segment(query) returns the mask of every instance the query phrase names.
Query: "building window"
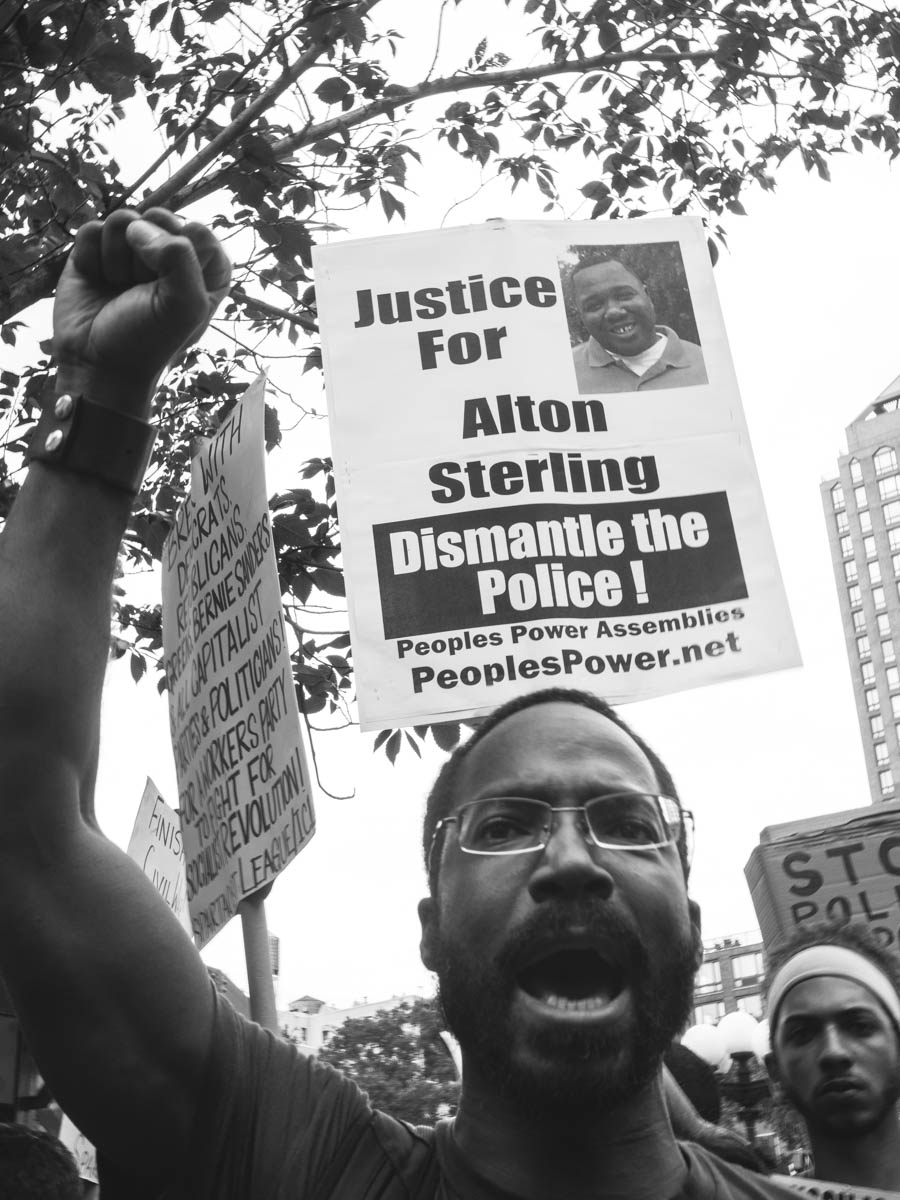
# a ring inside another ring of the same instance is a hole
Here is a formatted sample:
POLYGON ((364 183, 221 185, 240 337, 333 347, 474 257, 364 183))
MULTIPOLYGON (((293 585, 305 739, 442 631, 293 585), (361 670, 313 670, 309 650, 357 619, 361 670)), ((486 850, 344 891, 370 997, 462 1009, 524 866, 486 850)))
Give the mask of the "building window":
POLYGON ((900 719, 900 696, 896 695, 891 697, 891 704, 892 714, 895 720, 900 719))
POLYGON ((861 510, 867 508, 868 504, 868 500, 866 490, 864 485, 854 488, 854 499, 857 509, 861 510))
POLYGON ((842 510, 836 514, 836 525, 839 533, 846 533, 849 529, 849 519, 846 511, 842 510))
POLYGON ((896 662, 896 655, 893 640, 889 639, 881 642, 881 647, 882 659, 885 664, 896 662))
POLYGON ((890 618, 886 615, 883 614, 876 617, 878 634, 882 639, 891 635, 890 618))
POLYGON ((894 789, 893 775, 892 770, 889 769, 878 772, 879 784, 882 795, 886 795, 892 793, 894 789))
POLYGON ((870 641, 868 637, 864 635, 857 638, 858 657, 862 660, 868 658, 871 654, 870 641))
POLYGON ((875 453, 873 457, 874 466, 876 475, 880 476, 889 472, 897 471, 898 467, 896 453, 891 447, 881 447, 875 453))
POLYGON ((883 506, 883 514, 886 525, 894 525, 900 522, 900 501, 891 501, 883 506))
POLYGON ((896 551, 900 552, 900 528, 895 528, 888 531, 888 541, 889 547, 892 552, 896 551))
POLYGON ((845 505, 843 490, 841 485, 838 483, 832 487, 831 492, 833 510, 838 511, 844 509, 845 505))
POLYGON ((875 665, 871 662, 864 662, 861 667, 861 671, 862 681, 865 686, 872 686, 875 682, 875 665))
POLYGON ((853 544, 851 536, 844 536, 840 538, 840 548, 842 557, 849 558, 853 556, 853 544))
POLYGON ((880 610, 886 608, 886 601, 883 587, 874 587, 871 593, 873 602, 876 610, 880 610))
POLYGON ((892 474, 883 478, 878 481, 878 487, 880 498, 884 501, 891 500, 900 495, 900 475, 896 474, 892 474))
POLYGON ((734 981, 736 986, 741 986, 756 982, 763 973, 763 957, 761 952, 754 952, 737 956, 732 960, 734 981))
POLYGON ((900 669, 896 666, 890 666, 886 668, 885 675, 888 688, 892 691, 896 690, 900 690, 900 669))
MULTIPOLYGON (((872 687, 864 692, 867 709, 869 713, 877 712, 879 705, 877 689, 872 687)), ((894 713, 894 716, 900 718, 900 711, 894 713)), ((895 698, 900 700, 900 697, 895 698)))
POLYGON ((861 604, 861 591, 858 585, 850 585, 848 589, 848 596, 850 605, 853 609, 861 604))
POLYGON ((758 993, 753 994, 737 998, 736 1002, 738 1010, 745 1012, 758 1019, 762 1017, 762 996, 758 993))
MULTIPOLYGON (((877 558, 877 549, 874 536, 866 536, 863 540, 864 553, 867 560, 872 560, 877 558)), ((852 540, 848 538, 847 540, 852 540)))
POLYGON ((855 561, 851 561, 844 562, 844 568, 845 580, 849 583, 853 583, 857 581, 858 577, 858 569, 855 561))
POLYGON ((880 767, 887 766, 889 759, 889 752, 886 743, 882 742, 878 742, 874 746, 876 765, 880 767))
POLYGON ((868 565, 869 584, 876 584, 881 582, 881 570, 879 562, 870 562, 868 565))
POLYGON ((895 576, 900 576, 900 553, 892 555, 892 568, 895 576))
POLYGON ((862 471, 861 466, 858 460, 854 458, 849 461, 849 470, 851 482, 855 484, 859 484, 862 483, 862 471))
POLYGON ((852 618, 854 630, 856 633, 860 633, 864 631, 866 627, 865 614, 860 610, 852 612, 852 618))
POLYGON ((725 1003, 720 1001, 699 1005, 694 1008, 694 1024, 716 1024, 721 1017, 725 1015, 725 1003))
POLYGON ((884 733, 884 723, 883 718, 879 715, 870 717, 870 727, 873 738, 883 737, 884 733))
POLYGON ((721 987, 721 967, 719 959, 702 963, 695 977, 695 992, 705 992, 715 990, 721 987))
POLYGON ((872 532, 872 519, 869 511, 863 511, 858 514, 859 523, 861 531, 864 535, 872 532))

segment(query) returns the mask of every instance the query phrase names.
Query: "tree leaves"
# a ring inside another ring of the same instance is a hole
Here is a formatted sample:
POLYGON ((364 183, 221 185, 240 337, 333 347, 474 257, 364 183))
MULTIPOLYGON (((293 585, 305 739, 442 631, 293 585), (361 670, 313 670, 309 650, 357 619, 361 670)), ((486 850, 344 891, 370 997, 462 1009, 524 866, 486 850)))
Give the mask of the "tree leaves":
POLYGON ((432 1124, 443 1116, 451 1115, 458 1101, 459 1087, 451 1058, 439 1035, 443 1024, 436 1001, 417 999, 380 1011, 371 1017, 351 1018, 338 1027, 319 1052, 319 1057, 337 1068, 366 1092, 371 1105, 411 1124, 432 1124))
MULTIPOLYGON (((317 241, 344 227, 354 206, 369 204, 386 231, 406 220, 408 196, 428 186, 435 139, 456 157, 452 200, 498 176, 513 190, 531 188, 545 210, 556 205, 566 163, 566 209, 576 215, 615 220, 650 211, 697 212, 706 220, 711 255, 722 244, 724 215, 741 214, 748 188, 773 189, 779 165, 792 155, 825 181, 833 154, 875 148, 893 160, 900 152, 900 25, 895 12, 848 0, 700 0, 696 3, 507 0, 521 34, 521 57, 495 51, 478 25, 478 0, 459 0, 444 16, 471 22, 470 51, 440 78, 391 77, 397 31, 377 24, 381 9, 368 3, 318 4, 295 0, 249 7, 234 0, 160 0, 147 6, 134 0, 35 0, 0 28, 3 73, 0 118, 0 340, 11 349, 20 330, 16 315, 50 295, 76 228, 122 204, 166 204, 180 212, 203 200, 236 257, 234 290, 219 324, 223 345, 188 355, 159 402, 160 431, 147 481, 124 545, 125 560, 142 568, 159 559, 163 534, 187 485, 191 451, 265 362, 272 335, 284 334, 298 376, 320 369, 311 253, 317 241), (150 130, 140 168, 124 167, 109 148, 134 128, 150 130)), ((353 662, 346 630, 321 635, 306 628, 307 609, 344 622, 340 537, 330 459, 296 465, 310 487, 289 489, 272 500, 272 534, 286 607, 298 631, 294 682, 304 711, 349 720, 353 662)), ((20 452, 50 383, 45 363, 0 374, 0 411, 16 409, 0 451, 0 520, 15 495, 20 452)), ((116 614, 140 654, 156 652, 157 623, 152 605, 129 610, 127 576, 116 614)), ((271 450, 297 422, 296 395, 284 395, 266 411, 266 446, 271 450)), ((428 739, 426 727, 387 733, 377 744, 392 760, 428 739)), ((459 725, 434 726, 433 740, 444 751, 457 744, 459 725)))

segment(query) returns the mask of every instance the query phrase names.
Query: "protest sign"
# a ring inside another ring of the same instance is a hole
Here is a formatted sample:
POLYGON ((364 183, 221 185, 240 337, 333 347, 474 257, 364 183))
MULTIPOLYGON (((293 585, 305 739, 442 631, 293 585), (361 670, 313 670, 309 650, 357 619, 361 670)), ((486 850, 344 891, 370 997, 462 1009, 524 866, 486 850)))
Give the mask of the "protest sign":
POLYGON ((521 691, 555 684, 586 687, 621 702, 798 664, 799 658, 761 496, 700 222, 681 218, 623 223, 510 222, 338 244, 315 250, 317 288, 361 721, 363 729, 479 715, 521 691), (618 313, 601 329, 588 301, 599 288, 618 313), (647 370, 639 378, 596 338, 616 343, 647 370), (633 353, 641 334, 651 348, 633 353))
POLYGON ((744 869, 765 944, 768 948, 806 923, 831 919, 865 922, 885 946, 900 947, 900 802, 838 812, 765 828, 744 869))
POLYGON ((96 1150, 92 1143, 80 1132, 67 1115, 63 1114, 59 1134, 59 1139, 67 1148, 75 1160, 79 1175, 82 1179, 97 1184, 99 1180, 96 1150))
POLYGON ((184 854, 179 816, 165 801, 153 781, 148 778, 144 789, 127 849, 127 853, 140 867, 189 934, 193 934, 187 905, 184 854))
POLYGON ((775 1174, 770 1177, 774 1182, 790 1187, 801 1194, 823 1200, 900 1200, 900 1192, 884 1189, 837 1182, 831 1182, 810 1178, 775 1174))
POLYGON ((195 942, 202 947, 236 913, 239 901, 269 884, 314 834, 315 818, 296 701, 265 488, 264 455, 264 381, 261 377, 250 387, 217 432, 192 461, 191 492, 179 509, 163 553, 163 633, 171 731, 176 764, 185 859, 187 899, 195 942))

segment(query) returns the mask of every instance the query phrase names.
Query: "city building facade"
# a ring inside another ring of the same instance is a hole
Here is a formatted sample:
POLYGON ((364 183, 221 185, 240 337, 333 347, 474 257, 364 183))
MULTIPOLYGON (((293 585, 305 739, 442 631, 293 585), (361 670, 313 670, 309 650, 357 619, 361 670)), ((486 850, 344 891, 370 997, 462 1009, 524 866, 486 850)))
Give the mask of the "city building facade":
POLYGON ((283 1033, 290 1037, 303 1052, 315 1054, 347 1020, 377 1016, 380 1011, 389 1011, 405 1003, 412 1004, 423 997, 415 994, 404 994, 372 1002, 365 999, 345 1008, 336 1008, 317 998, 307 995, 290 1002, 287 1011, 279 1012, 279 1025, 283 1033))
POLYGON ((704 957, 695 979, 693 1024, 715 1024, 727 1013, 742 1010, 759 1020, 764 1018, 763 984, 765 967, 763 942, 759 933, 754 931, 704 942, 704 957))
POLYGON ((893 800, 900 796, 900 665, 897 660, 897 647, 900 643, 900 462, 900 377, 896 379, 846 428, 847 452, 838 458, 838 477, 823 482, 821 491, 872 803, 893 800))

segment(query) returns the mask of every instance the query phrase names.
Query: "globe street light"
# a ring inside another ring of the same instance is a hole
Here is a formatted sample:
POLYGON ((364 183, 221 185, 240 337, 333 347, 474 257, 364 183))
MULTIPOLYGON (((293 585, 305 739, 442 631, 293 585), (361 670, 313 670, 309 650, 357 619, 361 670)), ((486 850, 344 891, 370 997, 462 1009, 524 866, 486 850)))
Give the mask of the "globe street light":
POLYGON ((758 1103, 770 1093, 765 1077, 753 1078, 750 1063, 754 1057, 764 1057, 765 1050, 760 1054, 765 1036, 766 1049, 768 1041, 767 1028, 763 1036, 759 1023, 748 1012, 736 1011, 723 1016, 717 1027, 723 1038, 726 1050, 734 1064, 733 1069, 720 1085, 722 1093, 737 1104, 740 1117, 744 1124, 749 1142, 754 1144, 756 1122, 759 1116, 758 1103))

